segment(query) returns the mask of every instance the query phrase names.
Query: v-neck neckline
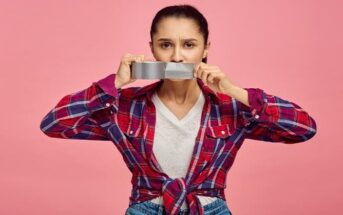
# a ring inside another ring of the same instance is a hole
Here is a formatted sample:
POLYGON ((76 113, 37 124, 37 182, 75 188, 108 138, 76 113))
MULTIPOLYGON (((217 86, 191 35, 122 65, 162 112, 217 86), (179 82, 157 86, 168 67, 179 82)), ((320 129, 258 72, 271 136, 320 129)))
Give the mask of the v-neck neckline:
POLYGON ((156 100, 158 106, 162 109, 162 113, 166 115, 169 120, 178 125, 183 125, 191 119, 192 117, 196 112, 194 111, 200 104, 200 102, 204 100, 203 98, 203 94, 201 91, 196 102, 195 103, 187 113, 182 117, 184 118, 178 119, 176 116, 162 101, 159 97, 157 93, 155 91, 154 95, 153 95, 156 100))
MULTIPOLYGON (((197 82, 202 90, 202 94, 204 99, 204 104, 202 108, 201 116, 200 121, 200 127, 198 131, 197 135, 195 139, 195 143, 192 154, 192 158, 190 163, 187 169, 187 173, 184 179, 186 180, 186 184, 189 184, 194 174, 197 174, 198 167, 198 163, 203 162, 206 156, 203 154, 202 149, 204 141, 203 142, 201 138, 205 135, 206 127, 210 120, 212 99, 217 99, 211 96, 216 94, 208 87, 203 83, 201 79, 197 78, 197 82)), ((152 100, 152 95, 156 92, 155 89, 163 83, 163 78, 162 81, 156 82, 156 84, 145 88, 142 90, 137 92, 134 96, 138 96, 144 94, 142 93, 147 93, 147 103, 145 115, 146 123, 148 124, 146 132, 146 144, 144 144, 144 148, 147 155, 148 162, 152 169, 152 171, 162 175, 166 179, 170 178, 168 174, 163 171, 156 158, 153 152, 153 148, 156 122, 156 106, 152 100)))

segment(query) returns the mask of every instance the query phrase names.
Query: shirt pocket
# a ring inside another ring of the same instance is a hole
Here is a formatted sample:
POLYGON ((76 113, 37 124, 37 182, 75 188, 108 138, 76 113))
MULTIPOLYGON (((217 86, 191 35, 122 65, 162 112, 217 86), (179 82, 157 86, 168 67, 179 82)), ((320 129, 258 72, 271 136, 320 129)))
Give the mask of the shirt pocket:
POLYGON ((131 145, 134 149, 140 153, 143 153, 143 151, 142 151, 145 147, 146 141, 145 134, 145 130, 143 126, 143 124, 133 123, 134 124, 129 124, 128 126, 123 132, 126 138, 131 144, 131 145))
POLYGON ((206 135, 213 138, 224 138, 224 139, 232 135, 232 131, 230 129, 229 124, 225 124, 221 125, 213 126, 208 126, 206 129, 206 135))
POLYGON ((142 130, 141 125, 137 124, 131 124, 129 125, 128 125, 127 129, 124 130, 125 135, 129 138, 137 138, 142 136, 143 134, 142 135, 142 130))
POLYGON ((222 147, 226 146, 226 144, 231 136, 233 132, 229 124, 221 124, 223 125, 208 126, 205 131, 204 146, 204 150, 208 152, 214 152, 219 151, 222 147))
POLYGON ((124 134, 129 141, 130 143, 131 141, 132 145, 136 147, 136 146, 139 147, 139 146, 144 139, 144 131, 143 124, 139 123, 131 123, 133 124, 129 124, 123 131, 124 134))

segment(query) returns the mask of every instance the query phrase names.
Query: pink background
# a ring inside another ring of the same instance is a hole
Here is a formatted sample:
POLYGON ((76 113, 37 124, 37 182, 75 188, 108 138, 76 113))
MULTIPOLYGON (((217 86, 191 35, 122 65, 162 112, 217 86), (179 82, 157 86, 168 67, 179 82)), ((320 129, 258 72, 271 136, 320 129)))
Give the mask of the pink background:
MULTIPOLYGON (((0 4, 0 55, 1 87, 0 194, 0 214, 7 215, 30 214, 68 215, 123 214, 128 205, 131 186, 130 182, 131 176, 113 142, 56 139, 45 136, 39 129, 40 122, 45 115, 65 95, 88 87, 92 82, 100 79, 117 70, 121 56, 126 53, 145 54, 147 58, 153 57, 148 46, 150 25, 153 17, 161 7, 185 1, 128 1, 29 0, 2 0, 0 4)), ((342 133, 342 57, 342 0, 295 0, 281 1, 267 0, 209 1, 186 1, 197 7, 208 19, 212 44, 207 64, 220 66, 236 85, 243 87, 259 87, 269 93, 294 102, 304 108, 317 122, 318 131, 315 137, 307 142, 290 145, 285 144, 246 140, 240 150, 228 177, 226 193, 228 204, 234 215, 273 215, 342 214, 343 207, 342 140, 337 134, 342 133)), ((130 85, 145 85, 147 82, 137 82, 130 85)))

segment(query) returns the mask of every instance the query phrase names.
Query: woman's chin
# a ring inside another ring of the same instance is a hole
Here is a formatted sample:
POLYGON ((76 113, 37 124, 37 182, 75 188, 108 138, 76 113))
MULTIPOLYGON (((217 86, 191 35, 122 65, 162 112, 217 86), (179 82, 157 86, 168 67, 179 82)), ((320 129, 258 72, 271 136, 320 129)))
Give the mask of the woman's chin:
POLYGON ((167 79, 174 82, 181 82, 186 80, 188 79, 167 79))

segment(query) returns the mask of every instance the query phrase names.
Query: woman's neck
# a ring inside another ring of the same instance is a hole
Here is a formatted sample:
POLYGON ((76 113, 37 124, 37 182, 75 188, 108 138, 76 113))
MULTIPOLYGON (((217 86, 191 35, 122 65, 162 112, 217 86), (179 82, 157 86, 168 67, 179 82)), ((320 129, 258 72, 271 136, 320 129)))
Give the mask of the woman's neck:
POLYGON ((197 100, 199 95, 200 95, 201 90, 198 84, 196 79, 188 79, 181 81, 173 81, 166 79, 164 79, 162 84, 161 85, 157 90, 157 94, 161 100, 173 101, 178 104, 180 105, 188 103, 192 103, 196 100, 197 100))

